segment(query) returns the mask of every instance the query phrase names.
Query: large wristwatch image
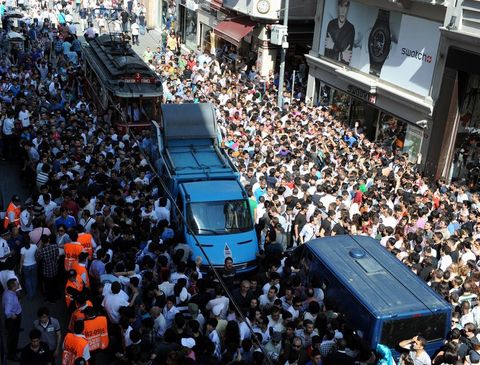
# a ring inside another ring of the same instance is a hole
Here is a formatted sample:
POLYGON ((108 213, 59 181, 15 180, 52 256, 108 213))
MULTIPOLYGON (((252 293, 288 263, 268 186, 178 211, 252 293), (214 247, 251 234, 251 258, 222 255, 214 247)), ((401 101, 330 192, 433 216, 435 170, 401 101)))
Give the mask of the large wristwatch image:
POLYGON ((370 69, 369 73, 378 77, 379 77, 384 63, 390 51, 391 39, 391 34, 389 20, 390 15, 389 11, 379 9, 376 21, 370 33, 368 41, 368 48, 370 60, 370 69))

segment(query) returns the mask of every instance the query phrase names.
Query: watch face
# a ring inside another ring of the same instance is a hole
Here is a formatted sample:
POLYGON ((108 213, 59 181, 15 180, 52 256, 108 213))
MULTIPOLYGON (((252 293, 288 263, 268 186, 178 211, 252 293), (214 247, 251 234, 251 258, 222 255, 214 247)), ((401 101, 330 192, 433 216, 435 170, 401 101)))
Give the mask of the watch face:
POLYGON ((372 33, 372 35, 370 41, 369 46, 373 55, 377 57, 381 57, 384 55, 386 43, 386 35, 383 31, 379 29, 372 33))
POLYGON ((257 11, 262 14, 268 13, 268 12, 270 9, 270 4, 268 0, 259 0, 257 3, 257 11))
POLYGON ((379 63, 383 63, 386 59, 390 51, 391 40, 390 35, 390 31, 387 25, 381 24, 374 27, 371 32, 369 36, 368 43, 368 48, 371 60, 371 62, 379 63))

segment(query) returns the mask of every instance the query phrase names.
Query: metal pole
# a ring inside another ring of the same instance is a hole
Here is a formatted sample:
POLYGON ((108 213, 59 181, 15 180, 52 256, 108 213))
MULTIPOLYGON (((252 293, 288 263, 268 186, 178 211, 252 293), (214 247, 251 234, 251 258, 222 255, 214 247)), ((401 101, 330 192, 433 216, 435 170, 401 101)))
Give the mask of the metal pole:
MULTIPOLYGON (((285 68, 286 50, 282 44, 281 53, 281 58, 279 78, 278 95, 277 103, 279 108, 283 111, 283 88, 285 68)), ((283 21, 283 25, 288 27, 288 22, 289 4, 289 0, 285 0, 284 16, 283 21)), ((287 40, 283 40, 284 42, 287 40)))
POLYGON ((291 105, 294 98, 294 93, 295 81, 295 77, 296 73, 294 69, 293 71, 292 80, 292 86, 290 98, 290 105, 291 105))

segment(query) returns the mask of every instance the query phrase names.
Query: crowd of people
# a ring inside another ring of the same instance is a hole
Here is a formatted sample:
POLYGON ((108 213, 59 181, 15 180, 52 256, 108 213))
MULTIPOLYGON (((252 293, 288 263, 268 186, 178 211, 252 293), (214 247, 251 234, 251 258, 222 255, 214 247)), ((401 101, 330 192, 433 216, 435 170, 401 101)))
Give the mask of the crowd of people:
MULTIPOLYGON (((432 360, 424 350, 425 340, 420 336, 402 341, 399 345, 411 350, 400 358, 400 364, 467 364, 480 362, 478 297, 480 272, 477 262, 480 251, 480 196, 460 185, 427 179, 404 154, 386 150, 365 138, 360 125, 351 130, 327 105, 313 106, 295 98, 281 106, 276 105, 277 75, 260 76, 252 65, 239 61, 235 68, 200 50, 184 54, 173 30, 167 29, 156 50, 147 49, 142 57, 162 77, 165 103, 211 102, 215 105, 221 133, 220 141, 238 168, 247 193, 259 241, 258 272, 240 279, 233 268, 235 258, 226 258, 221 283, 210 273, 200 272, 198 259, 178 234, 172 212, 172 201, 158 193, 158 177, 151 171, 142 152, 150 143, 148 132, 135 136, 118 134, 109 113, 104 115, 84 93, 82 62, 74 25, 58 16, 66 6, 59 2, 52 10, 30 1, 32 19, 16 30, 25 35, 25 48, 0 56, 0 104, 1 124, 0 156, 11 161, 21 161, 22 179, 32 187, 32 196, 25 202, 15 195, 7 207, 0 244, 0 281, 3 288, 2 307, 5 318, 8 358, 26 364, 52 364, 61 357, 64 365, 85 363, 146 364, 369 364, 392 364, 391 353, 385 348, 370 349, 313 285, 294 275, 286 251, 314 238, 348 234, 370 235, 409 267, 453 306, 452 332, 444 347, 432 360), (43 294, 46 301, 33 325, 22 323, 22 303, 19 294, 29 299, 43 294), (62 300, 67 308, 67 333, 62 333, 59 320, 49 315, 49 304, 62 300), (30 343, 17 353, 20 324, 29 331, 30 343), (58 15, 45 19, 38 15, 45 10, 58 15)), ((84 11, 81 1, 70 5, 72 13, 84 11)))

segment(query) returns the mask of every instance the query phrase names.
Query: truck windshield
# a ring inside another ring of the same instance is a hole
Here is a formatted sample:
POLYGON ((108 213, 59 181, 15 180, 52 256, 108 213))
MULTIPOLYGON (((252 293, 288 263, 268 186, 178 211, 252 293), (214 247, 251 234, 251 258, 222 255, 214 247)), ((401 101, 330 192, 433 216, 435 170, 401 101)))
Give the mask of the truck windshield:
POLYGON ((421 334, 421 336, 425 338, 427 342, 440 341, 442 340, 444 335, 447 317, 447 313, 437 313, 435 314, 420 316, 415 316, 408 318, 389 320, 384 322, 381 334, 380 343, 384 344, 392 348, 398 345, 398 343, 406 338, 409 338, 421 334))
POLYGON ((252 221, 247 200, 236 200, 234 201, 221 201, 193 203, 187 204, 187 221, 194 234, 199 235, 220 235, 231 234, 248 231, 252 229, 252 221))

